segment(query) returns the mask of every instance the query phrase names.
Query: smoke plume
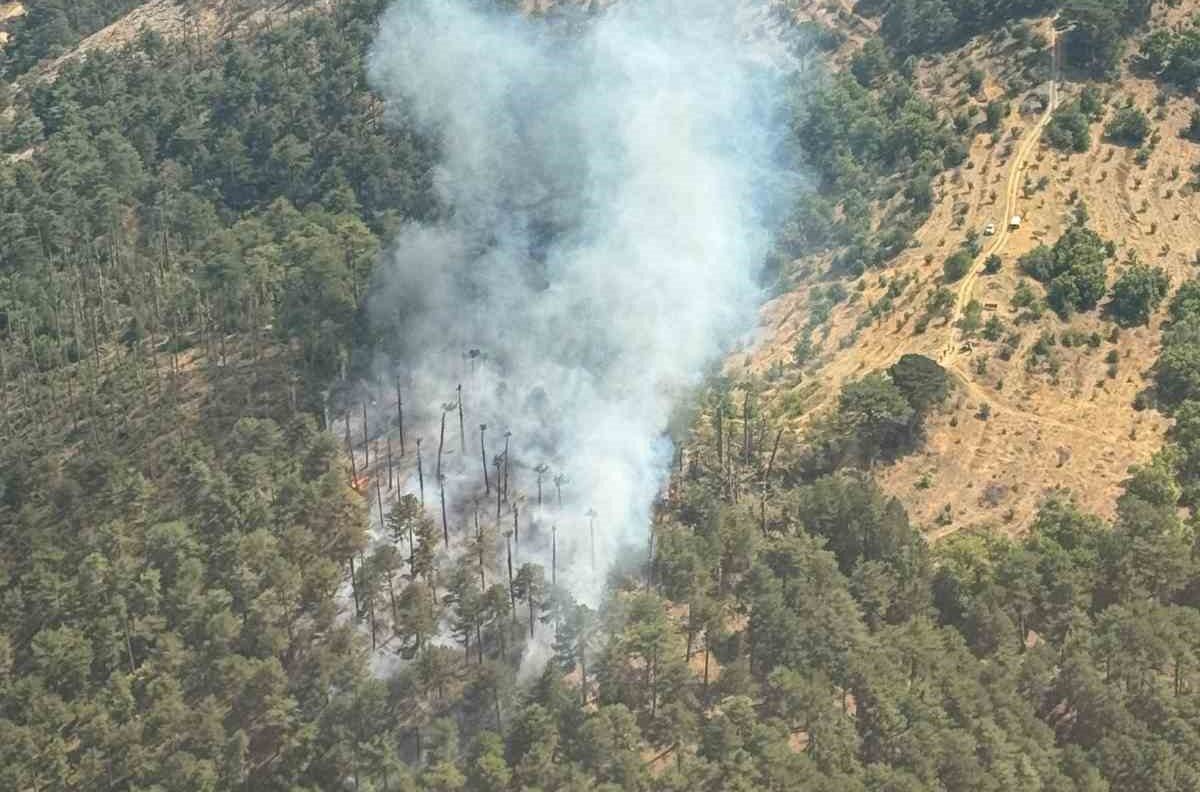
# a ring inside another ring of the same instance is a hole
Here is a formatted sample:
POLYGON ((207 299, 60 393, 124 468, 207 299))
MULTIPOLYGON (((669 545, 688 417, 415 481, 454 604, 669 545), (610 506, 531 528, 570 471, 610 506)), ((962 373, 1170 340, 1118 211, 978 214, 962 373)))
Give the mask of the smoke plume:
MULTIPOLYGON (((674 457, 665 431, 673 409, 724 350, 751 326, 761 293, 756 279, 767 249, 767 214, 782 180, 772 166, 781 70, 745 32, 746 21, 731 0, 647 0, 619 4, 572 28, 479 9, 464 0, 406 0, 386 13, 370 59, 370 77, 393 111, 412 116, 439 141, 441 156, 435 179, 444 219, 402 229, 383 267, 371 306, 374 316, 395 329, 401 369, 427 416, 437 416, 462 382, 466 406, 466 453, 460 455, 457 416, 448 417, 448 497, 461 500, 484 488, 478 424, 487 423, 487 468, 511 431, 511 486, 534 500, 534 466, 546 463, 545 504, 536 536, 521 535, 522 553, 534 548, 548 561, 549 525, 558 525, 559 578, 585 599, 594 599, 615 553, 632 543, 644 548, 652 505, 674 457), (596 558, 593 572, 587 511, 595 509, 596 558), (558 510, 553 476, 566 475, 558 510)), ((432 467, 432 442, 426 432, 426 471, 432 467)))

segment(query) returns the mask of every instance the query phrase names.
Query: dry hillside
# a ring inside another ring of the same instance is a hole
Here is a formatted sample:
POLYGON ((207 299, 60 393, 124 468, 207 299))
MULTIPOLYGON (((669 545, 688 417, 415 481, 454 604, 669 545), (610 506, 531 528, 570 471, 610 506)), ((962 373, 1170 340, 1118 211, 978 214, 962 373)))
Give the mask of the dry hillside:
MULTIPOLYGON (((1053 488, 1068 487, 1086 509, 1109 516, 1129 465, 1147 460, 1162 444, 1167 422, 1157 411, 1134 409, 1158 353, 1162 308, 1147 327, 1119 329, 1098 310, 1076 315, 1065 322, 1049 310, 1038 320, 1019 323, 1013 296, 1022 278, 1015 260, 1040 243, 1052 244, 1071 221, 1076 205, 1085 204, 1093 230, 1116 243, 1118 263, 1130 252, 1169 271, 1173 288, 1194 272, 1200 218, 1189 181, 1198 146, 1179 136, 1195 104, 1186 97, 1162 95, 1158 85, 1125 72, 1108 87, 1110 110, 1129 98, 1152 117, 1161 138, 1144 164, 1135 162, 1136 150, 1104 142, 1100 123, 1092 125, 1090 150, 1066 156, 1048 147, 1041 136, 1051 108, 1081 91, 1080 83, 1050 81, 1050 62, 1040 85, 1016 84, 1012 61, 992 37, 981 37, 943 56, 925 59, 918 68, 921 91, 948 107, 977 106, 1015 86, 1019 98, 996 134, 975 134, 965 163, 938 179, 934 210, 909 249, 883 269, 870 270, 846 287, 852 297, 836 307, 824 331, 813 336, 820 352, 799 379, 785 378, 769 389, 775 404, 800 427, 832 403, 842 382, 888 366, 906 351, 927 355, 951 370, 958 385, 948 407, 930 423, 925 449, 875 471, 878 478, 936 538, 967 526, 986 525, 1016 532, 1027 525, 1039 501, 1053 488), (917 324, 929 295, 943 284, 942 263, 973 231, 981 233, 991 222, 998 234, 980 237, 982 250, 965 278, 949 286, 956 298, 950 321, 935 320, 922 331, 917 324), (977 336, 967 342, 955 324, 975 299, 985 322, 994 315, 1004 323, 1004 338, 989 342, 977 336), (910 279, 891 312, 872 321, 866 310, 886 293, 889 283, 910 279), (971 95, 964 75, 973 67, 987 75, 979 91, 971 95), (994 252, 1003 260, 998 274, 983 274, 983 261, 994 252), (1056 337, 1048 355, 1036 355, 1034 348, 1047 333, 1056 337), (1005 219, 1015 213, 1024 217, 1020 228, 1008 234, 1005 219), (1033 93, 1051 107, 1024 101, 1033 93)), ((761 331, 753 347, 728 362, 729 373, 762 375, 791 364, 792 351, 805 329, 810 293, 820 284, 808 282, 768 303, 761 312, 761 331)), ((840 14, 848 36, 844 49, 856 47, 861 24, 848 24, 840 14)), ((1041 34, 1053 39, 1051 19, 1034 22, 1041 34)), ((1109 268, 1110 284, 1122 270, 1115 261, 1109 268)), ((1155 14, 1177 18, 1180 10, 1162 9, 1155 14)), ((824 261, 803 262, 818 273, 824 261)))

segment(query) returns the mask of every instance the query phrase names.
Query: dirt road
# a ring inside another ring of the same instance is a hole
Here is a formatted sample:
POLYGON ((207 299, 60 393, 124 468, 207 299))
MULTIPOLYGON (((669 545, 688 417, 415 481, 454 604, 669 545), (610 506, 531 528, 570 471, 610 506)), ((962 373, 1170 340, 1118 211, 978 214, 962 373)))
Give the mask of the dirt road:
POLYGON ((1024 175, 1031 155, 1038 145, 1044 130, 1057 106, 1060 71, 1060 58, 1056 28, 1057 16, 1051 26, 1050 40, 1052 67, 1048 103, 1043 114, 1021 141, 1014 155, 1006 183, 1004 211, 991 242, 975 259, 970 269, 959 285, 952 315, 948 324, 949 338, 941 356, 942 364, 948 367, 953 365, 960 353, 956 334, 957 325, 971 299, 975 286, 988 258, 1002 250, 1011 236, 1010 219, 1019 214, 1018 203, 1024 175))

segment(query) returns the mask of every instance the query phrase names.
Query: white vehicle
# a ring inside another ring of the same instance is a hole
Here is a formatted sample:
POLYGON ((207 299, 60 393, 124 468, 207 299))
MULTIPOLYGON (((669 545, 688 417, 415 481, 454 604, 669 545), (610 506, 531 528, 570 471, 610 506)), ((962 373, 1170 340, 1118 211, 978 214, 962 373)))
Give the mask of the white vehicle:
POLYGON ((1009 222, 1009 226, 1010 230, 1014 230, 1019 229, 1021 225, 1022 219, 1020 215, 1013 215, 1009 222))
POLYGON ((984 231, 984 235, 989 236, 996 234, 996 228, 994 223, 989 223, 985 227, 984 231))

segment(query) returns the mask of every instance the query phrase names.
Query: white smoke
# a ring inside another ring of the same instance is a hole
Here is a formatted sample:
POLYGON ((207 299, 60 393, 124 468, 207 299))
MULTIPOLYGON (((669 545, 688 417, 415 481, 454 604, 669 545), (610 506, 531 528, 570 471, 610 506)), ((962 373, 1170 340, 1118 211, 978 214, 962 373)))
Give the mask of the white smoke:
MULTIPOLYGON (((652 503, 669 471, 673 453, 665 432, 672 409, 723 351, 751 326, 760 294, 757 277, 767 249, 766 212, 782 180, 772 166, 781 73, 744 34, 744 21, 732 0, 645 0, 617 5, 574 30, 512 15, 481 11, 463 0, 406 0, 385 14, 370 60, 370 77, 394 110, 411 114, 440 141, 441 159, 434 181, 447 215, 440 222, 403 228, 383 269, 371 308, 379 321, 396 321, 402 368, 426 414, 434 417, 464 384, 469 444, 448 485, 458 499, 481 484, 478 423, 488 423, 488 455, 501 451, 504 431, 512 431, 511 476, 531 495, 535 464, 547 463, 547 504, 554 502, 553 474, 567 475, 562 511, 547 509, 539 537, 522 536, 523 551, 536 538, 544 556, 550 521, 559 527, 559 577, 582 599, 595 601, 609 563, 623 546, 645 546, 652 503), (597 565, 592 572, 586 511, 596 509, 597 565), (476 364, 463 358, 473 348, 487 357, 476 364)), ((446 447, 458 451, 457 415, 449 416, 446 447)), ((430 474, 436 441, 426 435, 426 472, 430 474)))

